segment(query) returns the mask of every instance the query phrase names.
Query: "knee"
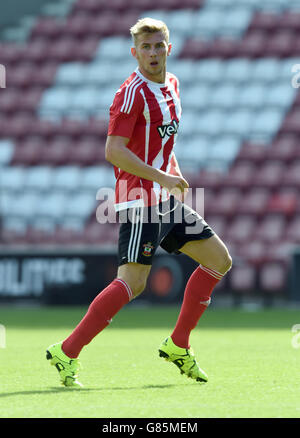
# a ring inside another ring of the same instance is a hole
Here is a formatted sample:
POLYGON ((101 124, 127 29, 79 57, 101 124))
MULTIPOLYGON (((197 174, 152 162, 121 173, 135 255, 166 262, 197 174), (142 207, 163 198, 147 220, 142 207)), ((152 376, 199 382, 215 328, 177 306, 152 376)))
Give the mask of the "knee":
POLYGON ((132 292, 134 296, 135 297, 136 297, 141 294, 144 290, 146 286, 147 279, 146 279, 142 277, 137 279, 133 282, 132 281, 131 288, 132 292))
POLYGON ((231 269, 232 265, 232 258, 228 252, 227 251, 223 258, 220 270, 219 272, 220 272, 224 275, 231 269))

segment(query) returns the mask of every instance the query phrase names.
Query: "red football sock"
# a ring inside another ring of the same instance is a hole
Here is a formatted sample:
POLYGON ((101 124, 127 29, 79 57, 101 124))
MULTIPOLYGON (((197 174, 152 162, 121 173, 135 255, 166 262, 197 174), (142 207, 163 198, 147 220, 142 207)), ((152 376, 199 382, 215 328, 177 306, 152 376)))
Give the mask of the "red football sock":
POLYGON ((196 326, 200 318, 206 309, 210 302, 210 296, 215 286, 221 279, 223 275, 213 270, 200 265, 192 274, 187 283, 185 290, 184 297, 179 316, 175 327, 171 337, 175 345, 184 348, 190 348, 189 341, 189 337, 191 332, 196 326))
POLYGON ((97 295, 90 305, 86 314, 68 338, 65 339, 62 345, 62 349, 67 356, 71 358, 77 358, 82 348, 86 345, 111 322, 112 317, 134 297, 131 290, 127 283, 121 279, 116 279, 106 287, 102 292, 97 295))

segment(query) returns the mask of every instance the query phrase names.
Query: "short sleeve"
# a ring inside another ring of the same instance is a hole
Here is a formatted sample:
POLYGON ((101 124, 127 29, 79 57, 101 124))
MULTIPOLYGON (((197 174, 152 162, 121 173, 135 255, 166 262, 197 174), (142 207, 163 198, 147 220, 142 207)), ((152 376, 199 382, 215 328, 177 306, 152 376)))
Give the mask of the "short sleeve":
POLYGON ((131 138, 134 129, 138 118, 142 110, 142 98, 139 92, 137 91, 133 94, 126 91, 128 87, 123 87, 117 91, 113 102, 110 108, 110 117, 108 131, 108 135, 113 135, 131 138))

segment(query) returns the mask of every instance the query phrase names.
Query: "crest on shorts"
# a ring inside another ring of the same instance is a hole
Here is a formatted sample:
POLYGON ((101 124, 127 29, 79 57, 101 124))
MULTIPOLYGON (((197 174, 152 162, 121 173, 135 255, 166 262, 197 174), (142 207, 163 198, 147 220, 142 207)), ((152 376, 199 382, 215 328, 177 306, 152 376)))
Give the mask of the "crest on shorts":
POLYGON ((142 255, 147 256, 151 256, 152 251, 154 247, 151 242, 147 242, 149 243, 143 244, 144 251, 143 249, 142 255))

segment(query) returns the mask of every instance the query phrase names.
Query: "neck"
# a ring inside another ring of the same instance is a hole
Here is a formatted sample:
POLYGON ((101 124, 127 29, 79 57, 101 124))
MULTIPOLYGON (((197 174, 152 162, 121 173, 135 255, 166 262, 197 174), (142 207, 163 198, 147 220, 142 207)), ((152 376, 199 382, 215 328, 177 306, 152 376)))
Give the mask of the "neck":
POLYGON ((147 72, 141 67, 139 65, 139 70, 144 77, 149 80, 153 82, 159 83, 161 84, 165 83, 166 77, 166 67, 164 67, 163 71, 156 75, 152 75, 147 72))

